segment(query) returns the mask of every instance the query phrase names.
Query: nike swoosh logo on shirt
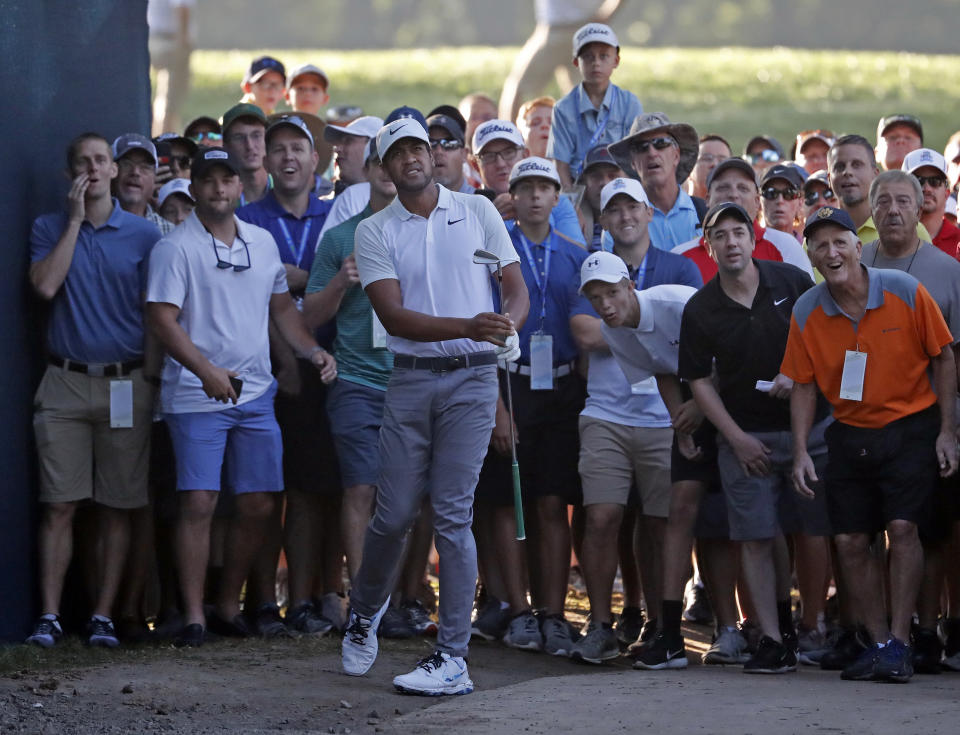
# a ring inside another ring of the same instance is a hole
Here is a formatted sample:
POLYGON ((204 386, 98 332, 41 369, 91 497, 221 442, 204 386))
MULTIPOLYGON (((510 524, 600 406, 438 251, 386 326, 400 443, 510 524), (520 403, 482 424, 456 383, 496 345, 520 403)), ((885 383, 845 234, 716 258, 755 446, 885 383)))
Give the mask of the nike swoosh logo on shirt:
POLYGON ((777 306, 781 304, 786 301, 788 297, 784 297, 783 299, 777 300, 774 301, 774 305, 777 306))
POLYGON ((393 128, 389 129, 388 132, 391 135, 395 134, 396 132, 402 128, 402 125, 398 125, 393 128))
POLYGON ((448 220, 448 225, 452 225, 464 220, 465 218, 464 217, 454 220, 448 220))

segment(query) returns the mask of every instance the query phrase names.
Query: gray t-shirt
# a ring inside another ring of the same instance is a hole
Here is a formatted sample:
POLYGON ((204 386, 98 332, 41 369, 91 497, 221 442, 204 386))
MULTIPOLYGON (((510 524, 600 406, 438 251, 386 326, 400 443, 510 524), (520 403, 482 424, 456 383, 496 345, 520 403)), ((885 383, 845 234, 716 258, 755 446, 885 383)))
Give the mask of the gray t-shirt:
POLYGON ((960 341, 960 262, 946 254, 928 242, 922 242, 919 250, 901 258, 888 258, 878 252, 878 240, 862 246, 861 262, 868 267, 894 269, 906 272, 918 279, 937 303, 956 343, 960 341))

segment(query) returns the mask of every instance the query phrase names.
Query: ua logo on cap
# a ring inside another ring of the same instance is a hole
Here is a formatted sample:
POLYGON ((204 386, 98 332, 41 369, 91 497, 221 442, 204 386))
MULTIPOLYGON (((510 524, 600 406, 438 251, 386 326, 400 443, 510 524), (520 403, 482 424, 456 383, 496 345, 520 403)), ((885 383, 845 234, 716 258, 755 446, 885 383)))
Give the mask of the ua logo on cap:
POLYGON ((818 211, 817 216, 820 218, 826 218, 831 216, 834 214, 834 210, 829 207, 823 207, 818 211))
POLYGON ((591 269, 599 267, 600 262, 598 257, 592 257, 587 263, 587 267, 591 269))

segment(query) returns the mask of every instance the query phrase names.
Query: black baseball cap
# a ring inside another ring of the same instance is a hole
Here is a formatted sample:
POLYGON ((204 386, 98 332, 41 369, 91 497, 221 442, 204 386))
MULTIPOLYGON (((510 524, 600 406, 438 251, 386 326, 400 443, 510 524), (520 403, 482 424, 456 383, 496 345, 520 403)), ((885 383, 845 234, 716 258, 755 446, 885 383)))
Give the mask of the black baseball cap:
POLYGON ((448 115, 444 114, 432 114, 426 118, 426 128, 429 133, 429 128, 434 127, 439 127, 446 131, 462 144, 465 140, 464 130, 455 119, 448 115))
POLYGON ((819 209, 808 217, 803 232, 804 238, 808 238, 818 227, 824 224, 830 223, 838 225, 857 235, 857 230, 849 214, 842 208, 826 206, 819 209))
POLYGON ((461 129, 465 130, 467 126, 466 120, 455 106, 444 104, 436 107, 427 114, 427 118, 433 117, 435 115, 444 115, 451 118, 457 122, 461 129))
POLYGON ((742 172, 756 184, 756 173, 752 166, 743 158, 735 157, 730 157, 718 163, 708 176, 706 183, 708 190, 716 178, 727 170, 734 169, 742 172))
POLYGON ((588 151, 584 161, 584 165, 578 181, 586 174, 588 170, 598 165, 605 164, 620 168, 620 165, 609 152, 607 145, 604 144, 595 146, 588 151))
POLYGON ((733 216, 745 223, 753 234, 753 222, 748 214, 743 207, 732 202, 722 202, 715 205, 708 210, 703 221, 703 226, 704 232, 716 225, 721 217, 728 215, 733 216))
POLYGON ((218 166, 223 166, 230 170, 234 175, 240 175, 240 166, 238 160, 230 153, 226 149, 220 148, 201 147, 194 157, 191 169, 191 179, 196 179, 202 177, 212 168, 218 166))
POLYGON ((779 163, 768 168, 761 179, 760 186, 764 186, 774 179, 782 179, 788 182, 796 189, 802 189, 805 181, 798 168, 795 164, 787 164, 779 163))

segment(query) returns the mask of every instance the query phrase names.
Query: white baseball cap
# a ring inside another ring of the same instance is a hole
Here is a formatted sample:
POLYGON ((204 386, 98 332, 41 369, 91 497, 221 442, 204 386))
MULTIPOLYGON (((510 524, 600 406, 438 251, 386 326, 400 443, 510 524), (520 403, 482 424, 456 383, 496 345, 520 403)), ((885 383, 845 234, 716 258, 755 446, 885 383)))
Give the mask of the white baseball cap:
POLYGON ((590 43, 599 42, 613 47, 619 49, 620 45, 616 35, 610 26, 599 23, 588 23, 577 30, 574 35, 573 40, 573 58, 576 59, 583 47, 590 43))
POLYGON ((474 154, 479 154, 484 146, 494 140, 503 139, 521 147, 525 145, 523 137, 516 126, 510 121, 495 119, 486 121, 478 126, 474 133, 472 144, 472 150, 474 154))
POLYGON ((909 152, 905 157, 902 164, 902 170, 911 174, 916 170, 925 166, 931 166, 937 168, 945 175, 947 174, 947 168, 946 161, 943 155, 936 151, 928 148, 922 148, 909 152))
POLYGON ((509 182, 509 187, 512 188, 516 182, 526 178, 542 178, 547 179, 555 183, 558 187, 562 186, 555 164, 552 160, 539 157, 529 157, 521 160, 516 163, 511 171, 509 182))
POLYGON ((427 132, 417 120, 412 118, 402 118, 381 127, 376 135, 376 145, 379 158, 383 161, 389 148, 398 140, 405 138, 414 138, 425 142, 429 148, 430 140, 427 132))
POLYGON ((298 77, 308 74, 312 74, 322 79, 325 90, 329 85, 329 78, 320 68, 312 64, 304 64, 297 67, 290 72, 287 77, 287 90, 290 90, 298 77))
POLYGON ((957 216, 957 200, 955 196, 951 194, 947 199, 945 205, 945 214, 951 215, 955 217, 957 216))
POLYGON ((362 116, 345 126, 341 126, 329 124, 324 128, 324 139, 332 143, 336 143, 343 135, 348 135, 371 138, 375 137, 380 129, 383 125, 383 120, 375 116, 362 116))
POLYGON ((157 205, 158 209, 162 206, 167 198, 174 194, 181 194, 187 197, 191 202, 195 202, 194 198, 190 192, 190 181, 183 178, 173 178, 160 187, 157 196, 157 205))
POLYGON ((604 186, 601 191, 601 212, 606 209, 607 205, 613 197, 619 194, 627 195, 636 201, 642 203, 649 205, 649 200, 641 183, 637 180, 623 177, 619 177, 611 181, 604 186))
POLYGON ((624 261, 618 256, 612 253, 604 251, 598 251, 591 254, 583 261, 580 272, 581 285, 578 292, 582 295, 585 285, 590 282, 598 280, 606 283, 613 284, 619 283, 623 278, 630 279, 629 271, 624 261))

